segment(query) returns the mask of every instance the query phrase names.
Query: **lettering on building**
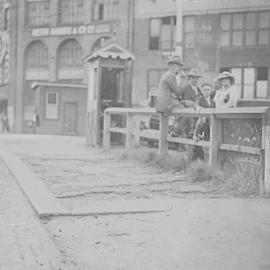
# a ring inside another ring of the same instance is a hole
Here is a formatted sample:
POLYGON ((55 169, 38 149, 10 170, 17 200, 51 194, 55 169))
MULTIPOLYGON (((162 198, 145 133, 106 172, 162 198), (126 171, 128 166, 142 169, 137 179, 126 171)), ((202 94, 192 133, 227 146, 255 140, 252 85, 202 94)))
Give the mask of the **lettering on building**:
POLYGON ((90 34, 103 33, 109 33, 113 30, 110 24, 98 24, 96 25, 88 25, 74 26, 61 27, 45 28, 34 28, 32 31, 32 37, 54 36, 78 35, 90 34))

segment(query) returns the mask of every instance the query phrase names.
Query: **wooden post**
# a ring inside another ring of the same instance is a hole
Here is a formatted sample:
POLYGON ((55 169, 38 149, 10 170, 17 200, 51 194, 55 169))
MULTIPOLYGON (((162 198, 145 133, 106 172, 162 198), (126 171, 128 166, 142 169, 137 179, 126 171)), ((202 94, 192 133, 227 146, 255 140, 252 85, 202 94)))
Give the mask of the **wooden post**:
POLYGON ((221 167, 221 163, 219 149, 219 144, 222 143, 222 126, 221 122, 222 120, 215 117, 215 115, 211 115, 210 121, 211 119, 210 126, 210 139, 209 158, 209 165, 214 167, 219 168, 221 167))
POLYGON ((167 140, 168 132, 168 122, 169 116, 166 114, 161 113, 160 116, 160 124, 159 141, 159 154, 160 156, 167 155, 168 153, 168 144, 167 140))
POLYGON ((126 141, 126 146, 125 144, 126 151, 127 151, 131 150, 134 146, 134 133, 135 125, 134 118, 134 114, 130 113, 127 113, 127 124, 126 141))
POLYGON ((111 114, 105 110, 104 113, 104 118, 103 135, 103 148, 105 149, 109 149, 110 147, 110 133, 109 129, 111 125, 111 114))
POLYGON ((134 145, 135 147, 139 147, 140 145, 140 137, 138 133, 140 132, 141 117, 138 115, 136 115, 134 120, 135 122, 134 138, 134 145))
POLYGON ((263 120, 263 132, 262 136, 264 152, 264 191, 266 192, 270 192, 270 113, 268 113, 264 115, 263 120))

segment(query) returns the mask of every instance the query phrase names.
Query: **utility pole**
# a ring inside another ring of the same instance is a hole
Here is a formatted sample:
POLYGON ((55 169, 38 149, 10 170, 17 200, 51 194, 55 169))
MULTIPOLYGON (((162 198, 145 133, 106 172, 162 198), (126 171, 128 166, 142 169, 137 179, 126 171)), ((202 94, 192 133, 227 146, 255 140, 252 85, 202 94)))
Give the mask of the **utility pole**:
POLYGON ((182 5, 182 1, 184 0, 176 0, 177 8, 177 13, 176 30, 176 49, 175 53, 183 59, 183 23, 183 18, 182 5))

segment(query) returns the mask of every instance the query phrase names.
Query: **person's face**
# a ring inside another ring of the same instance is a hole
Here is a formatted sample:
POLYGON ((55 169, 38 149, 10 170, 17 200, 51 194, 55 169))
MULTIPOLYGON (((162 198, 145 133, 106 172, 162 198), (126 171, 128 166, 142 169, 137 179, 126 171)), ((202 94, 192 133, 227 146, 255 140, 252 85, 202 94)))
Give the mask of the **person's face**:
POLYGON ((176 75, 182 70, 182 66, 181 66, 177 64, 174 63, 170 65, 170 70, 176 75))
POLYGON ((227 88, 231 87, 231 82, 230 78, 223 78, 221 81, 221 87, 227 89, 227 88))
POLYGON ((208 85, 205 85, 204 87, 203 85, 202 92, 204 96, 204 97, 209 98, 212 92, 212 87, 208 85))
POLYGON ((198 85, 199 77, 195 76, 191 76, 189 77, 190 83, 192 86, 197 86, 198 85))

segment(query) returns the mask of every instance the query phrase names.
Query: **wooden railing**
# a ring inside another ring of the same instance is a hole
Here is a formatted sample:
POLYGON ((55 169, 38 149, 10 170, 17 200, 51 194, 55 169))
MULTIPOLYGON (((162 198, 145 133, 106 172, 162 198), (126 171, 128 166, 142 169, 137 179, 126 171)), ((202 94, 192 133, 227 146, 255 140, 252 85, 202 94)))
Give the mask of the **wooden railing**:
POLYGON ((103 148, 109 149, 111 133, 116 133, 125 134, 125 147, 127 151, 140 145, 140 138, 147 138, 157 140, 159 147, 159 155, 167 155, 169 143, 196 145, 209 148, 209 165, 216 167, 221 167, 226 158, 238 161, 244 158, 257 161, 250 161, 257 164, 258 170, 261 170, 260 176, 261 191, 270 191, 270 112, 269 107, 245 107, 222 109, 202 109, 198 112, 191 108, 177 109, 172 112, 172 115, 190 118, 206 117, 210 119, 210 141, 201 141, 197 142, 191 139, 186 138, 172 137, 168 135, 168 116, 156 113, 155 109, 151 108, 115 108, 107 108, 104 113, 103 148), (143 116, 150 116, 153 115, 159 115, 159 130, 154 132, 150 130, 140 130, 140 118, 143 116), (111 126, 111 120, 113 115, 122 115, 126 116, 126 127, 124 128, 111 126))

